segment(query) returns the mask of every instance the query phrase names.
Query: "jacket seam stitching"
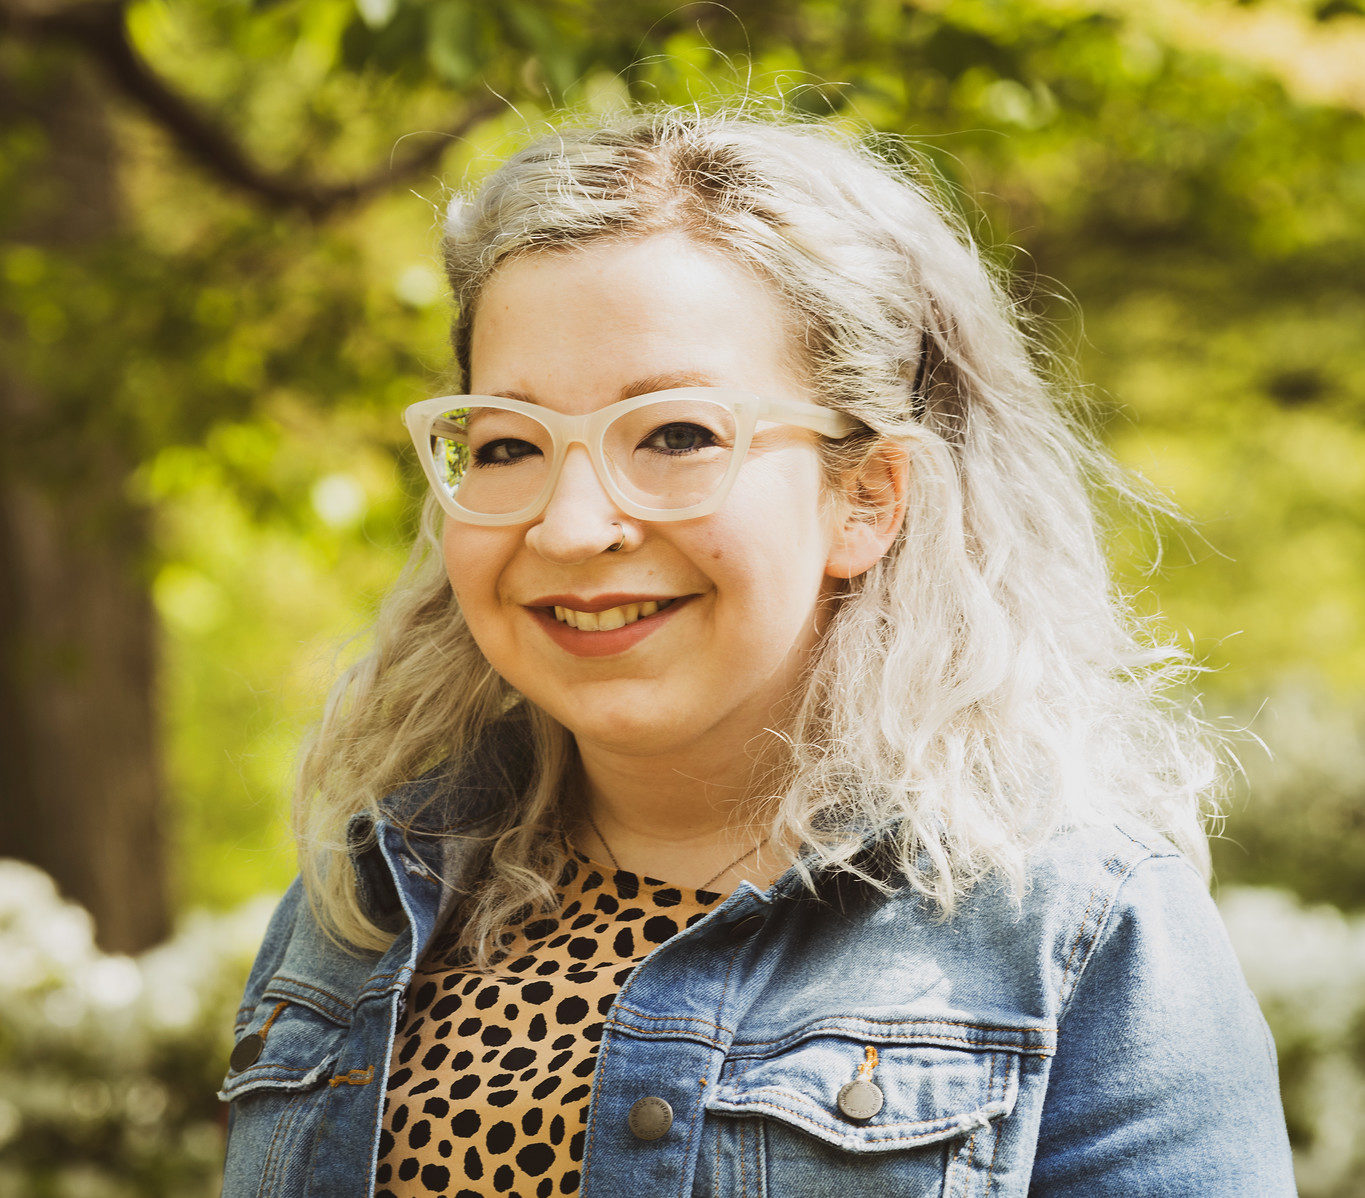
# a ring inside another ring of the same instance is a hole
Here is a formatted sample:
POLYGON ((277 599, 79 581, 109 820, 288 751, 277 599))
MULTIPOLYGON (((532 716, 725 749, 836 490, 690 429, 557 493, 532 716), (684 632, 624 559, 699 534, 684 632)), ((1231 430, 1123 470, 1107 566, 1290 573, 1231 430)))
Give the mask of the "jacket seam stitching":
MULTIPOLYGON (((690 1122, 685 1159, 691 1159, 691 1149, 694 1139, 700 1135, 705 1117, 705 1108, 702 1096, 699 1092, 695 1097, 695 1115, 690 1122)), ((717 1006, 717 1020, 721 1017, 735 962, 742 948, 737 947, 732 953, 721 985, 717 1006)), ((680 1181, 679 1198, 685 1198, 686 1174, 685 1169, 680 1181)), ((709 1024, 723 1035, 725 1031, 723 1024, 709 1024)), ((719 1044, 714 1044, 718 1049, 723 1047, 719 1044)))
MULTIPOLYGON (((956 1117, 940 1116, 933 1119, 884 1124, 867 1130, 871 1133, 862 1138, 862 1142, 871 1144, 894 1143, 921 1140, 938 1126, 947 1131, 952 1129, 956 1117), (880 1133, 893 1131, 903 1133, 912 1128, 922 1129, 908 1134, 886 1135, 880 1133)), ((768 1108, 785 1111, 819 1131, 830 1132, 831 1127, 814 1118, 811 1113, 798 1106, 785 1105, 770 1098, 765 1098, 756 1102, 737 1104, 757 1110, 768 1108)), ((775 1094, 784 1098, 792 1098, 788 1092, 772 1087, 763 1087, 748 1091, 750 1095, 775 1094)), ((988 1092, 987 1102, 975 1108, 975 1113, 983 1110, 992 1104, 988 1092)), ((994 1112, 998 1115, 1004 1112, 994 1112)))
POLYGON ((1178 854, 1149 854, 1128 864, 1109 893, 1094 922, 1094 929, 1075 969, 1073 978, 1072 963, 1084 937, 1088 918, 1096 900, 1104 893, 1098 888, 1093 892, 1065 970, 1058 994, 1058 1025, 1064 1020, 1077 991, 1083 974, 1093 956, 1111 917, 1119 895, 1138 867, 1148 861, 1180 859, 1178 854))
POLYGON ((265 1198, 274 1188, 274 1180, 278 1173, 280 1165, 279 1157, 274 1155, 276 1144, 280 1139, 283 1132, 283 1142, 287 1142, 289 1129, 306 1093, 306 1091, 295 1096, 289 1103, 277 1122, 266 1155, 267 1167, 264 1171, 257 1198, 265 1198))
MULTIPOLYGON (((926 1033, 915 1033, 909 1040, 888 1047, 911 1047, 918 1044, 945 1045, 983 1052, 1011 1052, 1020 1055, 1047 1057, 1055 1054, 1051 1047, 1022 1047, 1013 1044, 974 1040, 964 1037, 926 1033)), ((817 1034, 837 1034, 856 1039, 856 1034, 843 1027, 825 1025, 813 1028, 803 1034, 800 1040, 790 1041, 786 1038, 764 1041, 753 1041, 732 1046, 737 1050, 732 1054, 733 1059, 771 1059, 763 1056, 755 1056, 742 1050, 753 1048, 760 1048, 787 1042, 797 1045, 817 1034)))

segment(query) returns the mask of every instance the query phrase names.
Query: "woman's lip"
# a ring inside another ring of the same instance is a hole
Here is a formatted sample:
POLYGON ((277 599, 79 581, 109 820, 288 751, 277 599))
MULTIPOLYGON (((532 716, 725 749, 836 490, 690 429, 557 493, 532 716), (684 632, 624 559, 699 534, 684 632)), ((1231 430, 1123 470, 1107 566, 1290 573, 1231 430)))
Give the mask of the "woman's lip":
POLYGON ((653 595, 622 593, 607 593, 591 599, 570 595, 549 595, 530 600, 525 607, 552 609, 556 607, 568 608, 577 612, 597 613, 630 604, 642 604, 650 601, 663 605, 680 597, 675 595, 653 595))
POLYGON ((624 652, 660 629, 677 612, 685 608, 694 595, 677 598, 652 616, 644 616, 619 628, 606 631, 592 631, 580 630, 561 622, 555 617, 552 607, 547 610, 538 605, 527 608, 533 618, 557 646, 577 657, 605 657, 624 652))

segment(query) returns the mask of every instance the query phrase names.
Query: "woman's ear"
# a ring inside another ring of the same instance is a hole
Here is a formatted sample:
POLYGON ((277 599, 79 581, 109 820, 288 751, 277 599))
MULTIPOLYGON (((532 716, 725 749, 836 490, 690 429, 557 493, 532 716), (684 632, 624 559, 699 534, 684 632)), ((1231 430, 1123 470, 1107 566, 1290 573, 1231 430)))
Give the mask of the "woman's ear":
POLYGON ((835 525, 825 572, 828 577, 850 579, 865 573, 888 552, 904 522, 908 500, 910 454, 906 445, 882 438, 857 469, 845 477, 840 494, 836 495, 835 525))

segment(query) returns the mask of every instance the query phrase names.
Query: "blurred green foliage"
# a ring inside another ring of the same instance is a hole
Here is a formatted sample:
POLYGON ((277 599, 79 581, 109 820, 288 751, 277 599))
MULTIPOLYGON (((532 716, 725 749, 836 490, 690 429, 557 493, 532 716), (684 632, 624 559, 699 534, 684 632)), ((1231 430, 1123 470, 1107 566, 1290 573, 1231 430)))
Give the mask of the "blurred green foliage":
MULTIPOLYGON (((80 457, 112 438, 141 463, 128 487, 156 512, 156 551, 145 567, 165 629, 164 710, 184 903, 226 904, 285 884, 293 869, 284 820, 294 756, 347 637, 361 631, 411 539, 420 484, 398 419, 402 407, 440 385, 449 312, 437 267, 438 224, 447 189, 469 185, 557 109, 599 114, 631 102, 774 103, 884 133, 883 150, 933 171, 1062 360, 1077 357, 1090 412, 1120 457, 1174 497, 1195 520, 1150 530, 1115 517, 1116 570, 1139 611, 1160 610, 1203 662, 1211 712, 1255 712, 1263 700, 1305 687, 1326 711, 1359 704, 1365 676, 1365 470, 1365 261, 1358 229, 1365 206, 1365 133, 1359 89, 1331 85, 1343 51, 1365 37, 1358 5, 1184 0, 1128 9, 1094 0, 839 0, 682 5, 644 0, 436 0, 137 1, 126 10, 130 41, 161 75, 224 126, 266 171, 330 180, 362 176, 481 102, 490 114, 451 142, 429 174, 323 219, 241 190, 193 164, 132 107, 116 112, 122 216, 118 236, 70 251, 14 244, 0 256, 8 360, 43 383, 51 402, 26 468, 78 487, 80 457), (1294 31, 1273 55, 1252 37, 1257 24, 1294 31), (1158 533, 1165 547, 1160 570, 1148 569, 1158 533)), ((1360 874, 1321 861, 1364 858, 1355 784, 1343 779, 1333 811, 1294 803, 1294 781, 1232 814, 1219 870, 1230 879, 1266 876, 1335 902, 1365 903, 1360 874), (1322 850, 1285 853, 1285 827, 1322 850)), ((0 223, 44 202, 25 185, 32 162, 50 149, 39 126, 19 120, 0 133, 0 223)), ((3 52, 10 73, 54 72, 52 54, 3 52)))

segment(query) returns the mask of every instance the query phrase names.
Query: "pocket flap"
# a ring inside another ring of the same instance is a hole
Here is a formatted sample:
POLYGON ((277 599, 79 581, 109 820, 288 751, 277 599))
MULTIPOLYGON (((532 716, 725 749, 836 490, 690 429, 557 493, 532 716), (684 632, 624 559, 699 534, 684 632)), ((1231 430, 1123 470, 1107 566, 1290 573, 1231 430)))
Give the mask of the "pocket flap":
POLYGON ((347 1029, 316 1010, 286 999, 263 998, 244 1027, 239 1028, 228 1072, 218 1096, 222 1101, 230 1101, 258 1089, 289 1090, 308 1090, 318 1085, 334 1071, 347 1029))
POLYGON ((767 1116, 808 1132, 829 1145, 853 1152, 891 1151, 958 1137, 1011 1112, 1017 1097, 1020 1054, 1001 1048, 952 1048, 916 1043, 876 1043, 876 1063, 864 1077, 880 1090, 882 1107, 868 1119, 856 1119, 840 1111, 840 1089, 856 1078, 868 1059, 866 1043, 831 1035, 807 1039, 774 1056, 733 1062, 734 1076, 724 1076, 705 1102, 708 1111, 767 1116))

